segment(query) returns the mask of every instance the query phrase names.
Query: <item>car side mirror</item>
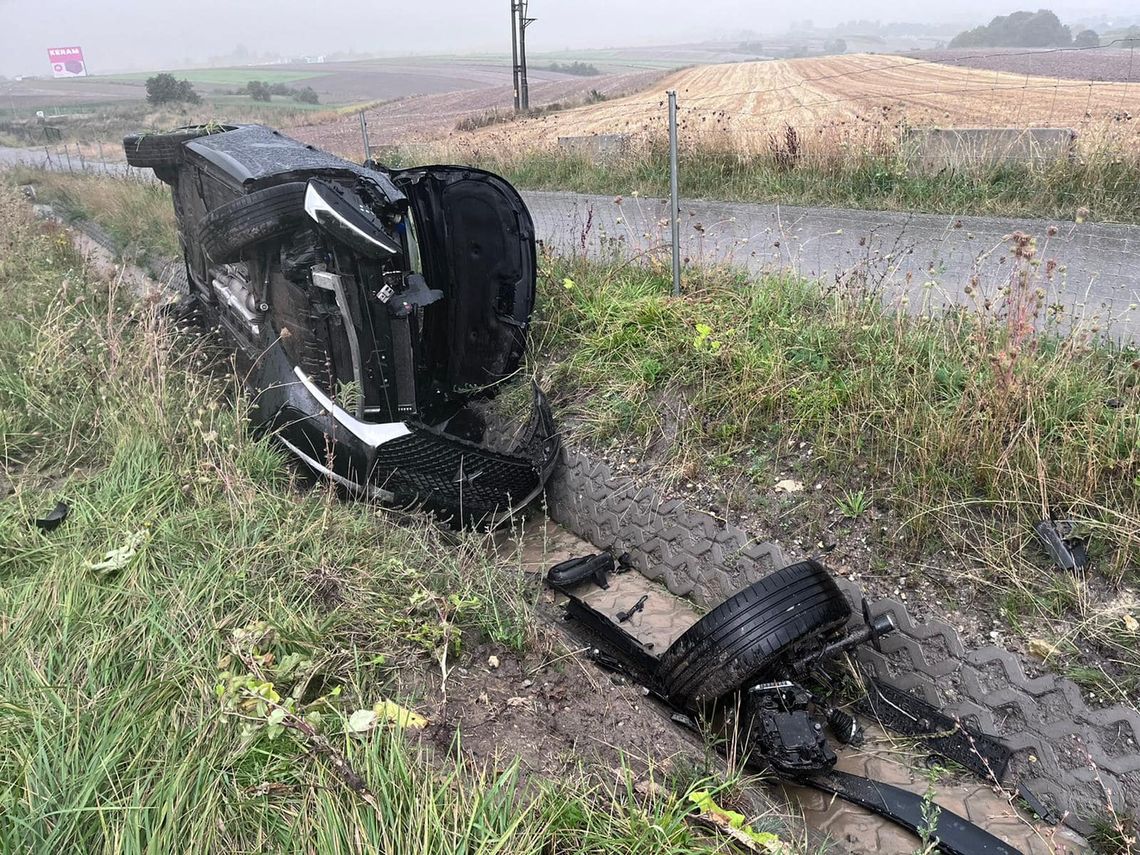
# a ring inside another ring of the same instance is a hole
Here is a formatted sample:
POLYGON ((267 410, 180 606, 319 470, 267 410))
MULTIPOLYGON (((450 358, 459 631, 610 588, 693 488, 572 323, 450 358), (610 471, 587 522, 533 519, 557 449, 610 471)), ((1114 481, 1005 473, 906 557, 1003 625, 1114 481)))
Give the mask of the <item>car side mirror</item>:
POLYGON ((304 211, 321 228, 337 239, 364 255, 375 258, 383 258, 398 254, 401 250, 401 243, 385 230, 379 219, 359 205, 352 202, 347 193, 320 179, 310 179, 305 194, 304 211))

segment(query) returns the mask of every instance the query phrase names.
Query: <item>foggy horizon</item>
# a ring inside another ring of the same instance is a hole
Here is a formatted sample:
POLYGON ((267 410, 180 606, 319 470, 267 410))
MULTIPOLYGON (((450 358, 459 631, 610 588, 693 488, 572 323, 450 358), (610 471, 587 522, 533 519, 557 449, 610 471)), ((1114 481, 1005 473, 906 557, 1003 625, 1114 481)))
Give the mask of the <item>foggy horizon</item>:
MULTIPOLYGON (((48 47, 82 46, 91 74, 180 68, 207 63, 211 57, 228 57, 241 45, 253 56, 277 55, 284 57, 345 52, 395 57, 431 53, 509 53, 509 1, 476 3, 445 0, 413 7, 330 0, 317 6, 292 0, 235 4, 212 0, 198 0, 191 15, 175 3, 131 0, 82 6, 60 0, 0 0, 0 74, 51 76, 46 54, 48 47)), ((941 3, 927 13, 899 0, 871 0, 857 8, 830 0, 808 0, 790 9, 763 10, 736 0, 708 0, 701 4, 662 0, 653 3, 586 0, 570 3, 553 0, 530 0, 530 15, 538 20, 527 33, 530 53, 675 44, 738 38, 744 33, 773 36, 785 33, 793 22, 809 21, 825 29, 855 18, 890 23, 945 25, 964 29, 1022 8, 1051 8, 1067 24, 1101 17, 1137 20, 1137 13, 1122 3, 1085 2, 993 4, 992 0, 965 0, 950 12, 941 3)))

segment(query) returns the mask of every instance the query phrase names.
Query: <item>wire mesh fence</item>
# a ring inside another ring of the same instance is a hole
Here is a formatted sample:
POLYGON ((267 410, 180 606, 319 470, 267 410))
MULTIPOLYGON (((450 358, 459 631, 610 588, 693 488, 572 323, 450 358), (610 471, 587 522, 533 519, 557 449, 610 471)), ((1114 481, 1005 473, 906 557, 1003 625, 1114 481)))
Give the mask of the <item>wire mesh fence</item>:
POLYGON ((139 183, 160 184, 152 170, 130 166, 123 158, 121 147, 96 139, 43 144, 33 147, 0 149, 0 166, 19 166, 73 174, 107 175, 139 183))

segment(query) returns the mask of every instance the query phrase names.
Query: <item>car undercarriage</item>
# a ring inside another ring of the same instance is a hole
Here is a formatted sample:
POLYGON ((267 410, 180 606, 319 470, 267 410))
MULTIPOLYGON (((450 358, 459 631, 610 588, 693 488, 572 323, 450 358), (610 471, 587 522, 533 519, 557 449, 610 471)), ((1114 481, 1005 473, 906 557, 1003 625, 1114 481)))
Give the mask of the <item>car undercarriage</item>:
POLYGON ((190 288, 185 308, 223 331, 254 404, 254 422, 307 466, 355 494, 397 505, 422 507, 464 524, 495 525, 539 495, 556 459, 560 443, 543 394, 534 386, 532 413, 509 450, 494 449, 485 439, 485 421, 478 405, 520 370, 535 293, 536 265, 533 225, 520 196, 504 179, 480 170, 448 165, 389 171, 374 162, 361 166, 312 148, 263 126, 195 126, 170 133, 128 136, 123 143, 130 164, 150 168, 171 187, 190 288))

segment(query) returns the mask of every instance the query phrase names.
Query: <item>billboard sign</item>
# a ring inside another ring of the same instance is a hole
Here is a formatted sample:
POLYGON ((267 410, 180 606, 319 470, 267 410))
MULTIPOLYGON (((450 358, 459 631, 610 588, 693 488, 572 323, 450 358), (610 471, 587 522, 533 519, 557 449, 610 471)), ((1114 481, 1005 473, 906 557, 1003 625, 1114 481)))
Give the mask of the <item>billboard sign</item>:
POLYGON ((81 47, 48 48, 48 56, 51 63, 53 78, 82 77, 88 76, 83 53, 81 47))

